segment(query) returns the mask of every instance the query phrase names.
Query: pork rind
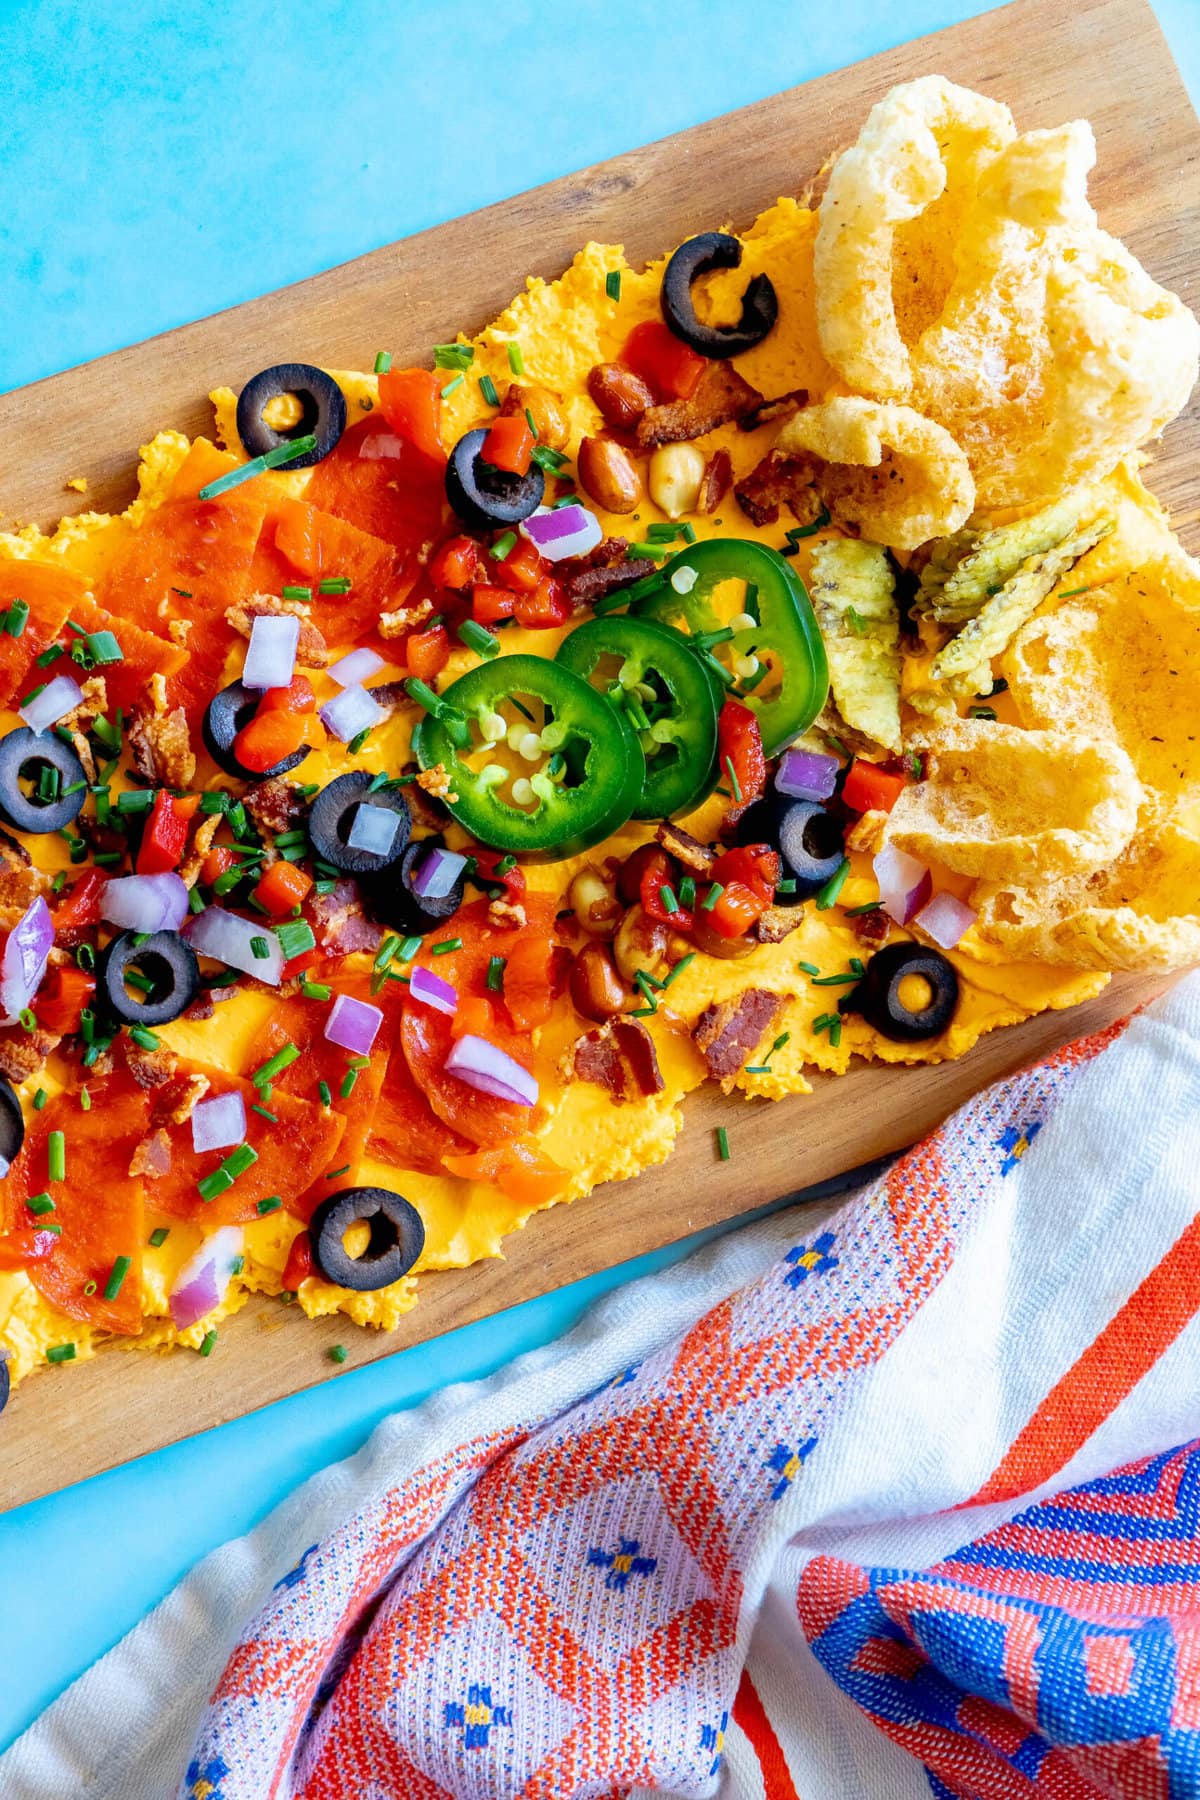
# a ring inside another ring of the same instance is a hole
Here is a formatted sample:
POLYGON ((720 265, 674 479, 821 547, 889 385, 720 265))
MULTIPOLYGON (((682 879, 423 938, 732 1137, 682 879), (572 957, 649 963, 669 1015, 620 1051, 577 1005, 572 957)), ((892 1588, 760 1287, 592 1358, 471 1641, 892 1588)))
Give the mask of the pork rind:
POLYGON ((991 722, 961 720, 938 731, 925 756, 926 778, 905 788, 890 815, 887 840, 922 861, 962 874, 1025 885, 1091 873, 1121 854, 1136 827, 1141 790, 1133 765, 1123 749, 1067 731, 1033 730, 991 722))
POLYGON ((816 491, 836 522, 845 529, 876 544, 906 550, 956 531, 972 512, 975 488, 966 456, 945 429, 910 408, 845 395, 799 411, 782 427, 774 448, 786 455, 812 458, 816 491))
POLYGON ((851 387, 882 399, 905 400, 913 388, 909 347, 938 314, 956 273, 953 250, 983 170, 1017 134, 1009 108, 932 74, 896 87, 871 110, 855 144, 834 162, 821 206, 814 255, 819 335, 823 353, 851 387))
POLYGON ((1035 958, 1052 964, 1104 970, 1173 970, 1200 963, 1200 837, 1168 820, 1152 834, 1138 833, 1112 867, 1034 889, 995 882, 977 884, 971 894, 979 936, 1014 958, 1035 958))
POLYGON ((821 211, 814 263, 820 336, 825 355, 852 387, 878 398, 906 401, 947 428, 969 457, 981 506, 1026 506, 1052 499, 1078 483, 1105 475, 1125 454, 1157 435, 1184 405, 1198 370, 1200 326, 1178 298, 1158 286, 1119 242, 1100 230, 1086 191, 1096 143, 1085 120, 1016 137, 1006 109, 935 77, 894 89, 870 114, 858 141, 834 165, 821 211))

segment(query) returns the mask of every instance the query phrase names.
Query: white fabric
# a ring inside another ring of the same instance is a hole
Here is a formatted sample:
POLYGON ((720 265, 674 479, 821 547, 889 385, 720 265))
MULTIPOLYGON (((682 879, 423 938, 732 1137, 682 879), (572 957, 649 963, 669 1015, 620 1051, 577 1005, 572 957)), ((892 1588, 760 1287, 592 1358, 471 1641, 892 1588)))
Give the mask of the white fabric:
MULTIPOLYGON (((917 1764, 876 1731, 822 1673, 803 1640, 795 1612, 796 1583, 807 1558, 821 1551, 871 1563, 921 1567, 1011 1515, 1013 1504, 943 1512, 966 1501, 996 1465, 1036 1405, 1200 1209, 1200 974, 1183 981, 1078 1077, 1004 1199, 982 1218, 941 1283, 883 1358, 858 1381, 830 1435, 778 1509, 780 1532, 749 1650, 748 1666, 802 1796, 829 1800, 927 1800, 929 1787, 917 1764)), ((428 1460, 477 1434, 550 1416, 679 1334, 717 1301, 763 1274, 800 1235, 812 1241, 834 1204, 777 1213, 663 1274, 626 1287, 599 1304, 570 1336, 478 1384, 448 1388, 417 1410, 386 1420, 359 1455, 310 1479, 251 1534, 212 1553, 129 1635, 64 1694, 0 1761, 2 1800, 165 1800, 175 1792, 201 1710, 244 1626, 307 1546, 428 1460)), ((1200 1434, 1200 1328, 1195 1321, 1051 1484, 1053 1490, 1200 1434)), ((745 1800, 764 1794, 757 1762, 731 1722, 720 1791, 745 1800)))

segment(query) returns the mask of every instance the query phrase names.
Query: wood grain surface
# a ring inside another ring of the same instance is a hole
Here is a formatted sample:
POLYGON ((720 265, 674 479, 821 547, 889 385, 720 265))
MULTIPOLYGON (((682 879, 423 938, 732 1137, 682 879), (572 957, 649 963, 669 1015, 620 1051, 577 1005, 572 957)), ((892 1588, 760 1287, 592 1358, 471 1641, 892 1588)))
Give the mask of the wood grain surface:
MULTIPOLYGON (((692 231, 726 221, 742 226, 780 194, 801 192, 831 150, 853 138, 865 112, 894 82, 937 71, 1006 99, 1023 129, 1089 116, 1100 148, 1091 190, 1103 224, 1126 240, 1155 276, 1200 308, 1200 128, 1155 19, 1143 0, 1019 0, 1014 4, 399 243, 299 284, 0 398, 0 519, 49 523, 78 504, 62 489, 66 476, 89 476, 88 506, 123 505, 133 492, 134 450, 164 425, 209 430, 208 389, 285 358, 357 368, 386 342, 399 362, 427 360, 431 344, 483 325, 534 272, 553 279, 587 238, 622 241, 632 262, 653 257, 692 231)), ((214 1358, 105 1352, 90 1363, 30 1380, 14 1396, 2 1421, 0 1507, 13 1506, 332 1377, 327 1346, 347 1342, 351 1368, 528 1299, 902 1147, 932 1127, 971 1093, 1071 1037, 1097 1028, 1152 996, 1162 981, 1124 977, 1088 1005, 988 1036, 961 1062, 909 1070, 866 1065, 777 1106, 700 1093, 686 1104, 687 1126, 668 1164, 534 1219, 500 1261, 422 1278, 420 1305, 391 1336, 360 1332, 341 1319, 316 1323, 279 1304, 254 1301, 224 1329, 214 1358), (726 1124, 735 1159, 716 1162, 712 1126, 726 1124)), ((1150 478, 1192 548, 1198 548, 1200 427, 1195 406, 1167 430, 1150 478)))

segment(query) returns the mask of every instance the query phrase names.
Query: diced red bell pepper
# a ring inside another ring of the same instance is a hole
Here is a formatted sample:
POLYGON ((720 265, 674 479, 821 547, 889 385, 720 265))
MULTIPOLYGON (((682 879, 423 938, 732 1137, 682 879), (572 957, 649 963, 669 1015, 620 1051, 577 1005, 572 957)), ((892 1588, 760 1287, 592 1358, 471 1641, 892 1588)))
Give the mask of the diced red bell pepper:
POLYGON ((265 871, 253 890, 252 899, 265 908, 274 918, 285 918, 306 899, 313 885, 313 878, 300 867, 281 858, 265 871))
POLYGON ((673 884, 675 871, 669 858, 664 851, 651 851, 644 859, 639 879, 640 902, 649 919, 685 933, 692 930, 695 916, 691 910, 679 904, 672 912, 665 903, 663 897, 664 888, 676 893, 673 884))
POLYGON ((720 884, 722 890, 714 904, 703 908, 706 919, 720 936, 731 939, 743 936, 758 920, 772 902, 780 873, 779 855, 767 845, 745 845, 731 849, 718 858, 712 869, 713 885, 720 884))
POLYGON ((135 867, 138 874, 160 874, 176 869, 182 861, 186 845, 189 823, 200 803, 200 795, 190 795, 176 799, 163 789, 158 791, 146 825, 138 852, 135 867))
POLYGON ((493 562, 492 567, 500 582, 517 593, 534 593, 546 574, 546 564, 534 544, 527 538, 518 538, 516 544, 500 562, 493 562))
POLYGON ((481 578, 482 563, 481 548, 477 540, 465 535, 456 535, 445 542, 433 558, 429 571, 430 582, 436 587, 457 590, 471 586, 481 578))
POLYGON ((224 845, 215 845, 206 853, 202 866, 201 875, 205 885, 212 886, 223 875, 237 864, 238 858, 232 847, 224 845))
POLYGON ((486 626, 514 617, 515 594, 508 588, 478 584, 472 588, 472 613, 476 622, 486 626))
POLYGON ((549 938, 526 931, 519 934, 507 956, 503 982, 503 1000, 513 1024, 518 1031, 529 1032, 548 1021, 553 1007, 552 966, 553 944, 549 938))
POLYGON ((673 334, 661 320, 649 320, 633 328, 617 360, 643 379, 661 400, 686 399, 694 392, 706 367, 706 360, 673 334))
POLYGON ((450 655, 450 640, 444 627, 440 624, 430 629, 414 633, 406 639, 404 649, 405 666, 411 676, 427 681, 441 672, 445 667, 450 655))
POLYGON ((48 1032, 64 1035, 78 1030, 82 1011, 89 1006, 96 986, 94 975, 72 964, 58 964, 49 969, 33 1002, 33 1009, 40 1025, 48 1032))
POLYGON ((529 629, 548 629, 561 628, 570 620, 572 610, 561 583, 555 577, 544 577, 532 594, 519 594, 515 597, 514 616, 520 625, 529 629))
POLYGON ((440 421, 442 376, 437 372, 420 369, 388 370, 379 376, 379 398, 384 414, 395 432, 432 460, 444 462, 447 454, 441 438, 440 421))
POLYGON ((498 866, 505 858, 505 852, 477 845, 472 852, 477 864, 477 876, 485 886, 495 885, 503 887, 509 900, 519 901, 526 893, 526 880, 523 870, 514 863, 500 874, 498 866))
POLYGON ((285 1292, 294 1293, 299 1289, 303 1281, 314 1276, 317 1272, 313 1256, 310 1232, 306 1229, 298 1233, 292 1242, 282 1276, 282 1287, 285 1292))
POLYGON ((705 916, 713 928, 722 938, 733 939, 743 936, 757 921, 766 909, 766 904, 749 888, 738 882, 728 882, 713 905, 704 909, 705 916))
POLYGON ((758 719, 750 709, 734 700, 725 700, 718 717, 718 762, 721 773, 728 780, 731 769, 737 783, 730 782, 735 803, 747 803, 761 796, 766 784, 767 768, 758 719))
POLYGON ((521 476, 528 474, 536 441, 523 414, 515 414, 496 418, 489 429, 480 453, 483 461, 498 469, 521 476))
POLYGON ((308 676, 301 674, 294 676, 290 686, 266 689, 257 704, 256 717, 273 712, 302 714, 314 711, 316 704, 314 689, 308 676))
POLYGON ((324 737, 323 729, 312 714, 278 709, 257 712, 234 738, 234 755, 246 768, 260 773, 269 769, 305 745, 311 745, 317 736, 324 737))
POLYGON ((63 893, 52 914, 52 922, 56 933, 83 928, 99 922, 101 897, 107 884, 107 877, 95 869, 87 871, 63 893))
POLYGON ((871 811, 890 812, 908 782, 904 774, 889 770, 864 759, 855 757, 843 784, 842 797, 849 808, 860 813, 871 811))

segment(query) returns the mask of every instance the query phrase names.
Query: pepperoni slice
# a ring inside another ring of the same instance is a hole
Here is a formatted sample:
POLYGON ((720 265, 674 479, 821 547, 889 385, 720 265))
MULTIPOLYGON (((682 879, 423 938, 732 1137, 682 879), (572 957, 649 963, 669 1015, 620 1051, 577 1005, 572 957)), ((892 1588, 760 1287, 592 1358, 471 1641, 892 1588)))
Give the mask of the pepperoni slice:
MULTIPOLYGON (((450 1018, 413 1003, 405 1007, 401 1030, 401 1043, 411 1076, 439 1119, 471 1144, 485 1149, 503 1144, 528 1132, 534 1121, 533 1110, 480 1092, 445 1070, 445 1063, 455 1041, 450 1018)), ((532 1060, 526 1043, 505 1041, 498 1031, 491 1040, 529 1067, 532 1060)))
POLYGON ((91 1110, 81 1111, 78 1093, 63 1093, 52 1098, 41 1112, 30 1115, 25 1143, 4 1185, 7 1224, 12 1232, 39 1231, 49 1222, 63 1227, 52 1254, 29 1262, 29 1278, 60 1313, 123 1336, 138 1332, 142 1321, 140 1278, 145 1231, 143 1182, 128 1173, 131 1156, 148 1127, 149 1099, 121 1068, 101 1080, 88 1081, 91 1110), (48 1181, 48 1135, 57 1129, 66 1139, 66 1180, 48 1181), (131 1264, 114 1299, 108 1301, 103 1293, 118 1257, 128 1257, 131 1264), (35 1216, 23 1202, 42 1192, 49 1192, 54 1202, 54 1212, 35 1216))
MULTIPOLYGON (((36 685, 31 676, 35 658, 60 636, 67 618, 86 596, 88 583, 68 569, 36 562, 7 559, 0 561, 0 609, 7 613, 15 601, 22 599, 30 611, 19 637, 0 631, 0 706, 9 707, 28 686, 36 685)), ((38 672, 38 681, 50 678, 38 672)))
POLYGON ((284 498, 274 501, 252 569, 255 586, 277 593, 285 583, 312 587, 312 621, 332 644, 356 643, 377 629, 380 613, 402 607, 411 592, 419 566, 401 550, 308 502, 284 498), (319 582, 328 579, 350 580, 347 593, 321 596, 319 582))
POLYGON ((373 1158, 397 1169, 435 1175, 444 1173, 444 1159, 473 1152, 474 1143, 450 1127, 434 1110, 410 1070, 398 1033, 389 1058, 372 1124, 368 1147, 373 1158))
POLYGON ((448 515, 444 486, 445 469, 396 435, 383 417, 376 414, 347 429, 331 454, 315 468, 305 498, 313 505, 402 550, 411 551, 442 534, 448 515))
POLYGON ((146 701, 146 689, 152 675, 160 672, 170 684, 189 661, 188 651, 179 645, 165 641, 129 620, 119 619, 86 595, 72 606, 70 616, 90 634, 108 629, 118 639, 122 652, 122 661, 98 669, 105 679, 110 716, 116 707, 130 708, 146 701))

